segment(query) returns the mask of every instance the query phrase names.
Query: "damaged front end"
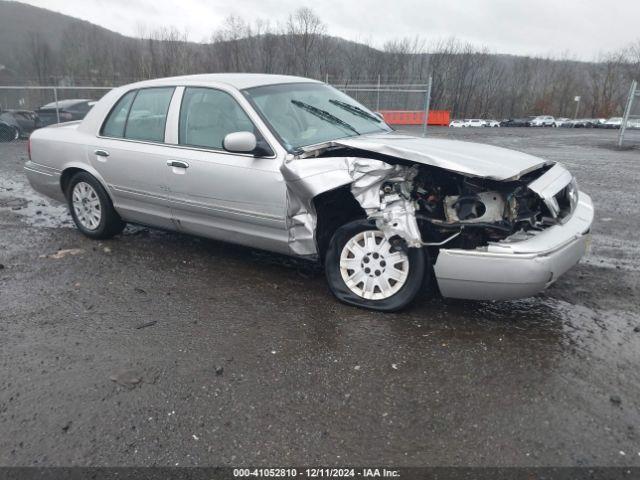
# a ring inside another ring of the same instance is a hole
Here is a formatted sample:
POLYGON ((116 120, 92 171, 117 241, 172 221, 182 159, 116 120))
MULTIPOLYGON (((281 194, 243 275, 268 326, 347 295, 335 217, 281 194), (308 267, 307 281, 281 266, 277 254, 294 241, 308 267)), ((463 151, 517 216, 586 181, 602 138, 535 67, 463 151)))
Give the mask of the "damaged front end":
POLYGON ((577 188, 571 175, 560 165, 541 164, 535 169, 501 180, 461 173, 421 162, 417 163, 371 151, 366 152, 349 147, 331 145, 290 158, 283 164, 282 173, 287 183, 289 244, 293 253, 299 255, 315 255, 319 253, 316 238, 317 218, 313 199, 320 194, 348 185, 351 193, 366 215, 389 240, 400 248, 442 247, 472 250, 533 235, 561 222, 575 209, 577 188))

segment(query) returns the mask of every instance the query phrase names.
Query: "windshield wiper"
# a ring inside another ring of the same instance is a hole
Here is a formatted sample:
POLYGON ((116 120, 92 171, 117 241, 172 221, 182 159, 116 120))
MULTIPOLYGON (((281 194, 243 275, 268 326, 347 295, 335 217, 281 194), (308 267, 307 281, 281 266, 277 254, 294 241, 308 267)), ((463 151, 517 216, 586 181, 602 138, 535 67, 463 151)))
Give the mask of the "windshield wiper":
POLYGON ((326 111, 313 106, 301 101, 295 100, 291 100, 291 103, 297 107, 304 110, 321 119, 329 123, 340 126, 349 130, 353 131, 357 135, 361 135, 353 126, 326 111))
POLYGON ((357 106, 339 100, 331 99, 329 102, 357 116, 373 121, 377 123, 381 123, 381 119, 369 113, 357 106))

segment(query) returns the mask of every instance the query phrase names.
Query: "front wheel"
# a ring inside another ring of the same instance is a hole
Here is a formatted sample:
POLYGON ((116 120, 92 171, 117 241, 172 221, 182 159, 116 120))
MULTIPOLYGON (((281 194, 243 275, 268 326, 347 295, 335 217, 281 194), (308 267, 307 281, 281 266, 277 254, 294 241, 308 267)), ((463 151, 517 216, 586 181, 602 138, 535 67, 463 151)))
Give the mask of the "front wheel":
POLYGON ((410 248, 405 251, 395 249, 380 230, 372 222, 365 220, 356 220, 343 225, 334 233, 325 256, 325 271, 330 290, 341 301, 348 304, 380 311, 396 311, 408 305, 416 296, 422 287, 427 269, 428 256, 423 248, 410 248))

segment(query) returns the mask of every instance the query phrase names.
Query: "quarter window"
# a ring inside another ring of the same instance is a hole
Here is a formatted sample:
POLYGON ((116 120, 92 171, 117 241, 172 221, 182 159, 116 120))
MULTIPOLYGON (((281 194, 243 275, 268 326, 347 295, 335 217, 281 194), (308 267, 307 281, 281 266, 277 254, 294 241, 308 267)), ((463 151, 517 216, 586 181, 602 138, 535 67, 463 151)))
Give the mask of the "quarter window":
POLYGON ((139 90, 131 106, 126 123, 124 133, 124 138, 157 142, 164 142, 166 119, 169 106, 174 91, 173 87, 163 88, 151 88, 139 90))
POLYGON ((135 97, 136 91, 130 91, 120 99, 112 110, 103 126, 101 134, 104 136, 113 137, 118 137, 120 138, 124 136, 124 130, 128 113, 134 97, 135 97))
POLYGON ((223 140, 227 134, 242 131, 249 131, 259 136, 253 124, 244 111, 231 95, 223 91, 209 88, 186 87, 181 104, 179 126, 179 144, 184 145, 216 149, 223 149, 223 140))

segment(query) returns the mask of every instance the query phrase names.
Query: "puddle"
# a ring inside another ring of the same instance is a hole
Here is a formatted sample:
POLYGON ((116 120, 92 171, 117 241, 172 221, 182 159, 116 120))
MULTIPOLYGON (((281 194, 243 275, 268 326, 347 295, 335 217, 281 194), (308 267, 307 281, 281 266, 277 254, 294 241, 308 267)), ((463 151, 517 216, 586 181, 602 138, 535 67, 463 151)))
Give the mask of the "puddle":
POLYGON ((51 228, 72 227, 73 223, 66 205, 42 196, 33 190, 24 177, 20 178, 17 175, 11 178, 0 177, 0 212, 10 212, 18 215, 21 221, 31 226, 47 227, 51 228))

